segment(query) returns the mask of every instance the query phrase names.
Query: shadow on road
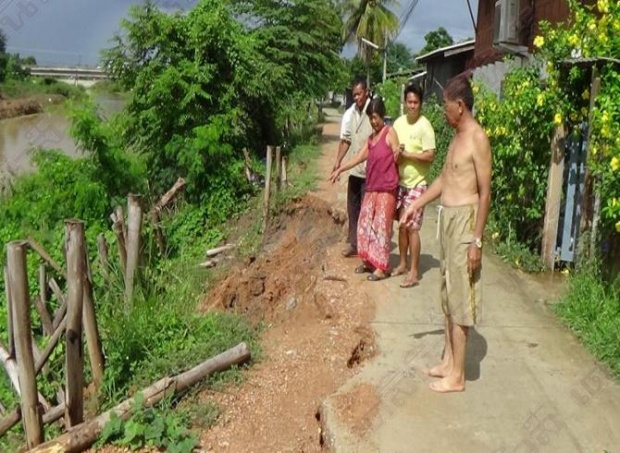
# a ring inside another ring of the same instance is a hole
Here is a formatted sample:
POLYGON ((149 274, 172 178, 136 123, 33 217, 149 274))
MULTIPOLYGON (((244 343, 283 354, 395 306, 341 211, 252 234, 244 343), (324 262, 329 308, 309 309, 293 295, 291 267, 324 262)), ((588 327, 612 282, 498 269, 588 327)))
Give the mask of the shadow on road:
POLYGON ((488 348, 486 339, 473 327, 469 329, 469 336, 467 350, 465 372, 466 381, 477 381, 480 377, 480 366, 482 361, 487 354, 487 350, 488 348))

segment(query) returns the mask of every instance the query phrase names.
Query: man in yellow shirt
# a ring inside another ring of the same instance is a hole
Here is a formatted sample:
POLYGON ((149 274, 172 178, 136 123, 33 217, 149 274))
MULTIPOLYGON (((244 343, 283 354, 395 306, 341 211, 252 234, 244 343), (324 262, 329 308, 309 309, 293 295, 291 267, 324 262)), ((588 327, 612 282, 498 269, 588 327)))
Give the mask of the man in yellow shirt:
MULTIPOLYGON (((407 113, 396 120, 393 126, 398 136, 401 147, 401 157, 399 161, 399 191, 397 205, 399 220, 407 207, 421 196, 427 189, 427 175, 435 155, 435 134, 432 126, 428 119, 421 114, 423 91, 418 85, 412 84, 405 87, 404 96, 407 113)), ((419 283, 419 265, 421 245, 419 231, 422 225, 423 215, 423 209, 419 209, 407 224, 399 226, 399 241, 400 263, 391 275, 403 275, 407 270, 407 254, 411 252, 411 267, 406 277, 400 285, 403 289, 415 286, 419 283)))

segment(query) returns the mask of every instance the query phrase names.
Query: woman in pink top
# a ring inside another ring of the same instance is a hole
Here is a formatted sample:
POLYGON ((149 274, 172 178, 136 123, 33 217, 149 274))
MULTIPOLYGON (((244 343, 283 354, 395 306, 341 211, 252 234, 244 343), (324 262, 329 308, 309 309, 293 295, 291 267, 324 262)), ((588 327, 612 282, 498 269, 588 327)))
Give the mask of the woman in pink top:
POLYGON ((399 181, 397 163, 399 155, 399 143, 395 131, 384 123, 385 113, 385 106, 381 98, 375 98, 370 103, 367 109, 373 131, 366 144, 354 159, 338 167, 329 178, 334 183, 341 173, 352 168, 367 159, 366 170, 366 189, 358 222, 358 254, 364 263, 356 269, 356 273, 372 272, 367 279, 371 281, 378 281, 389 275, 389 256, 391 248, 392 229, 396 206, 396 198, 399 181))

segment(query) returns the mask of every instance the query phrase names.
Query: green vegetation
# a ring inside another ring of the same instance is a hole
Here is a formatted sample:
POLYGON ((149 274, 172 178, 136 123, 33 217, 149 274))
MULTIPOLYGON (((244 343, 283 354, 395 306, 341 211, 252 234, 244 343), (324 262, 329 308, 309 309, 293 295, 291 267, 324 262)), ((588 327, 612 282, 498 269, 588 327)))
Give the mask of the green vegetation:
POLYGON ((559 304, 555 305, 555 310, 558 315, 594 355, 598 359, 609 366, 616 376, 620 378, 620 280, 605 281, 600 265, 588 265, 571 277, 568 291, 559 304))
MULTIPOLYGON (((281 145, 288 159, 293 187, 278 198, 278 205, 310 188, 316 179, 311 161, 318 153, 314 142, 318 111, 315 103, 345 71, 339 56, 341 23, 329 0, 293 1, 285 5, 265 0, 224 2, 216 0, 203 0, 186 15, 159 12, 153 1, 132 9, 114 46, 104 54, 116 78, 116 86, 128 93, 124 112, 103 122, 94 106, 85 101, 73 109, 71 134, 84 151, 84 157, 71 159, 56 151, 35 151, 34 158, 38 171, 16 177, 0 198, 0 240, 4 243, 31 235, 59 262, 63 262, 64 218, 80 218, 85 222, 87 246, 93 274, 98 317, 106 361, 103 389, 89 402, 95 410, 108 408, 160 377, 181 371, 242 341, 248 342, 255 358, 261 358, 257 339, 261 326, 251 325, 239 316, 223 313, 197 313, 213 273, 196 265, 204 260, 204 251, 222 241, 245 211, 254 207, 257 187, 248 183, 243 172, 243 148, 248 149, 258 170, 266 144, 281 145), (126 304, 123 300, 123 280, 108 217, 116 205, 124 205, 128 193, 143 193, 144 208, 151 207, 179 176, 187 180, 184 194, 162 215, 162 228, 168 244, 164 254, 154 244, 152 229, 147 223, 144 238, 144 264, 134 298, 126 304), (111 281, 106 281, 96 258, 96 236, 102 232, 110 245, 111 281)), ((110 427, 110 436, 123 445, 153 444, 170 450, 187 451, 192 440, 178 427, 188 420, 157 411, 136 411, 131 421, 110 427)), ((54 402, 58 383, 64 380, 61 346, 52 355, 49 372, 38 380, 40 392, 54 402)), ((10 408, 18 404, 4 373, 0 373, 0 400, 10 408)), ((259 224, 240 239, 242 253, 256 253, 259 224)), ((18 428, 0 440, 0 450, 11 450, 21 440, 18 428)), ((36 292, 38 260, 32 255, 29 260, 30 289, 36 292)), ((212 379, 239 379, 238 371, 232 370, 212 379)), ((6 325, 6 305, 0 303, 0 324, 6 325)), ((35 325, 35 339, 41 348, 46 341, 35 325)), ((57 309, 60 302, 51 294, 50 309, 57 309)), ((6 344, 6 330, 0 330, 0 341, 6 344)))

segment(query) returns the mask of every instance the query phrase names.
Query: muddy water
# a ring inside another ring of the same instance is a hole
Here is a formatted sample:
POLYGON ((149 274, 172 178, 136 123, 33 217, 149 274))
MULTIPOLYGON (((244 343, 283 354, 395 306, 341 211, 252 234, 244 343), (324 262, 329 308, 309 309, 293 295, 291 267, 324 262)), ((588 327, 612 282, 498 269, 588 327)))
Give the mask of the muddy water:
MULTIPOLYGON (((69 135, 70 121, 64 116, 57 113, 44 113, 31 115, 8 119, 0 121, 0 180, 6 180, 17 174, 32 170, 31 157, 31 151, 38 148, 53 149, 58 149, 71 156, 77 156, 82 153, 69 135)), ((121 110, 124 102, 120 99, 109 96, 98 96, 95 100, 105 118, 121 110)))

